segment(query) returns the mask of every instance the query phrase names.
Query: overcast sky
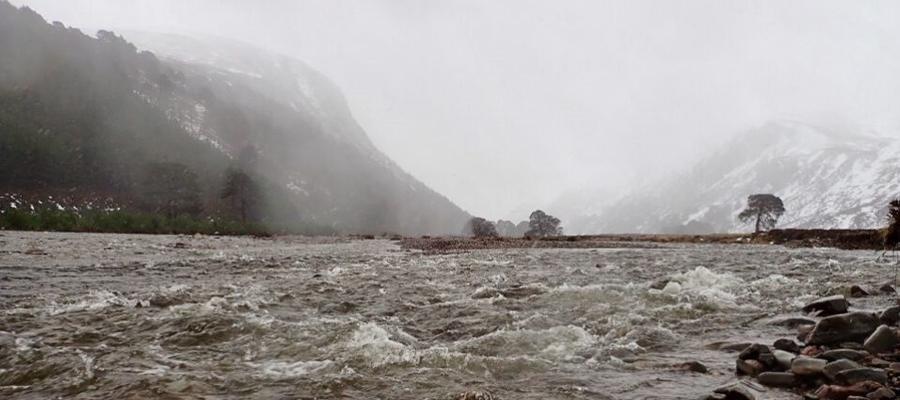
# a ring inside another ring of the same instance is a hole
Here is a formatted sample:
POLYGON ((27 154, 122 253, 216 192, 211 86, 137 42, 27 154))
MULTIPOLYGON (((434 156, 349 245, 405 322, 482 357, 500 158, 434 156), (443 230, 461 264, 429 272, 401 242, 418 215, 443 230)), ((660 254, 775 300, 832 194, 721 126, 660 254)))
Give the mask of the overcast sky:
POLYGON ((577 188, 596 187, 619 190, 681 167, 736 132, 782 117, 820 123, 852 123, 883 129, 900 127, 900 2, 892 1, 536 1, 509 0, 433 1, 405 0, 392 1, 108 0, 12 0, 15 5, 29 5, 47 18, 77 27, 211 34, 241 40, 296 56, 333 79, 345 92, 354 115, 379 147, 405 169, 474 214, 490 218, 507 217, 510 212, 549 203, 561 194, 577 188))

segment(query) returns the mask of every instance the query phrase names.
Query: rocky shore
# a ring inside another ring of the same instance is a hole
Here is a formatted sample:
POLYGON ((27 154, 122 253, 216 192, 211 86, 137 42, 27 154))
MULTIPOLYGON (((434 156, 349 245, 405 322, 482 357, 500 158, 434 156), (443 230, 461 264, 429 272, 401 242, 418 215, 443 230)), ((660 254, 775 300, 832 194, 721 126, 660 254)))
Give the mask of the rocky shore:
MULTIPOLYGON (((791 322, 799 327, 796 338, 782 338, 770 343, 753 343, 742 346, 735 362, 735 373, 739 380, 716 389, 707 399, 726 400, 753 400, 766 398, 767 388, 777 388, 793 392, 807 399, 832 400, 895 399, 900 390, 900 305, 894 305, 878 311, 854 310, 843 294, 818 299, 804 306, 802 310, 809 318, 794 318, 791 322)), ((850 290, 852 296, 869 296, 868 292, 857 286, 850 290)), ((880 294, 895 295, 894 287, 886 285, 877 290, 880 294)))

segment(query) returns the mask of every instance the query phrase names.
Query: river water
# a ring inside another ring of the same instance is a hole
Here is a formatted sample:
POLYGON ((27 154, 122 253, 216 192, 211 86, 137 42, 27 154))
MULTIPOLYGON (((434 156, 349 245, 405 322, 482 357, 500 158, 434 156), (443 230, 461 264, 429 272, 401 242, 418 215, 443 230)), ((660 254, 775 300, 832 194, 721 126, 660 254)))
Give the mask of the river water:
MULTIPOLYGON (((659 249, 540 249, 484 250, 459 254, 429 255, 400 249, 395 241, 379 240, 318 239, 285 237, 270 239, 125 235, 0 232, 0 398, 145 398, 450 399, 466 391, 487 391, 502 399, 699 399, 717 386, 733 380, 734 354, 719 349, 721 343, 772 340, 793 335, 793 330, 773 323, 817 296, 840 292, 851 284, 878 285, 897 279, 897 259, 878 259, 876 253, 743 245, 673 245, 659 249), (681 371, 672 366, 696 359, 711 368, 708 374, 681 371)), ((876 308, 894 301, 886 295, 853 302, 856 307, 876 308)), ((772 398, 793 398, 789 394, 769 392, 772 398)))

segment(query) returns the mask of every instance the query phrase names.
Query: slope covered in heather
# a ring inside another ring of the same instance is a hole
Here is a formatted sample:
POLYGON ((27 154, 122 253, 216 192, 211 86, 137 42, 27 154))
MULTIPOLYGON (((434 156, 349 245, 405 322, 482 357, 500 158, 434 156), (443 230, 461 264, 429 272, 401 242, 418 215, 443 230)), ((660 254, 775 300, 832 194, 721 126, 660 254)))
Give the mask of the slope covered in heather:
POLYGON ((311 223, 349 233, 390 232, 413 234, 457 233, 469 215, 410 175, 372 145, 364 131, 356 124, 339 89, 328 79, 297 60, 257 50, 247 45, 222 41, 203 41, 177 36, 155 37, 165 43, 150 50, 172 50, 159 56, 139 48, 111 32, 102 31, 94 38, 58 23, 49 24, 33 11, 0 2, 0 79, 0 169, 0 190, 6 193, 79 193, 81 197, 107 197, 126 207, 141 208, 141 186, 152 163, 167 162, 186 166, 201 182, 204 215, 233 213, 219 195, 229 169, 249 170, 265 194, 265 207, 256 216, 262 223, 311 223))

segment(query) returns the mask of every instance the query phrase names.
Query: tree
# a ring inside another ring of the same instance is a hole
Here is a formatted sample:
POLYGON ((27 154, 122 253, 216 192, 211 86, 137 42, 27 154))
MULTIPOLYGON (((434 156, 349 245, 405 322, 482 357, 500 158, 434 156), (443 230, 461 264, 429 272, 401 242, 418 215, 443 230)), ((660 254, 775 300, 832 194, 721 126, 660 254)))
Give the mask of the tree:
POLYGON ((202 211, 201 188, 196 174, 183 164, 168 162, 150 164, 141 183, 138 191, 141 197, 141 202, 145 209, 155 214, 162 214, 169 218, 173 218, 183 215, 197 216, 202 211))
POLYGON ((230 199, 233 207, 237 210, 242 222, 246 222, 255 218, 261 203, 260 189, 256 182, 248 175, 242 171, 235 170, 228 173, 222 190, 220 196, 223 199, 230 199))
POLYGON ((540 210, 536 210, 530 215, 528 224, 529 229, 525 234, 526 237, 546 237, 562 235, 562 229, 559 225, 561 221, 557 218, 547 214, 540 210))
POLYGON ((889 204, 887 218, 888 216, 889 224, 884 239, 886 248, 891 248, 896 247, 899 242, 900 244, 900 199, 894 199, 889 204))
POLYGON ((471 235, 477 238, 494 237, 499 237, 495 225, 491 222, 479 217, 474 217, 469 220, 464 228, 464 234, 471 235))
POLYGON ((774 228, 778 219, 785 211, 783 203, 781 199, 771 194, 756 194, 748 197, 747 206, 738 216, 740 221, 746 223, 755 220, 755 233, 774 228))

